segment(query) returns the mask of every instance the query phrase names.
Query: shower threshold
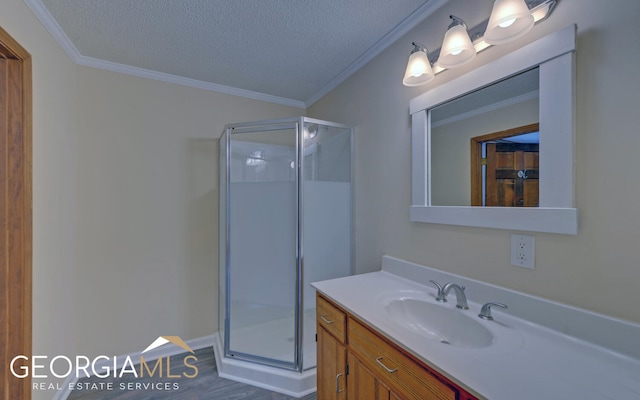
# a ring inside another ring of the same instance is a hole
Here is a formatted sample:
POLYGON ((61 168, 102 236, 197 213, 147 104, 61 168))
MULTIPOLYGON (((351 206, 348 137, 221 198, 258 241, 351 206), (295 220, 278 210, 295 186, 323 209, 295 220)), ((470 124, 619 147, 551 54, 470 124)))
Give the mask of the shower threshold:
POLYGON ((287 395, 298 398, 305 396, 316 391, 316 368, 312 368, 302 372, 296 372, 235 359, 224 357, 223 347, 220 332, 215 333, 214 351, 218 373, 220 377, 255 386, 287 395))

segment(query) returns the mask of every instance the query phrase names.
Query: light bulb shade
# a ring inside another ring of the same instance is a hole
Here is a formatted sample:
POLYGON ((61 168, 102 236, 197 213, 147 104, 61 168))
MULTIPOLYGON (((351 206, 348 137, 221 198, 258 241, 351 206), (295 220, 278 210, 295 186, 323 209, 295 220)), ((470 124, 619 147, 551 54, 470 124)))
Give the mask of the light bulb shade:
POLYGON ((418 86, 428 82, 434 78, 434 74, 426 52, 423 50, 414 50, 410 56, 409 59, 403 81, 404 86, 418 86))
POLYGON ((495 45, 503 44, 521 37, 531 30, 534 24, 534 19, 527 5, 524 0, 496 0, 484 35, 484 41, 490 44, 495 45))
POLYGON ((446 33, 443 42, 437 64, 444 68, 453 68, 458 67, 472 60, 476 56, 476 51, 471 41, 467 30, 464 25, 456 25, 449 28, 446 33))

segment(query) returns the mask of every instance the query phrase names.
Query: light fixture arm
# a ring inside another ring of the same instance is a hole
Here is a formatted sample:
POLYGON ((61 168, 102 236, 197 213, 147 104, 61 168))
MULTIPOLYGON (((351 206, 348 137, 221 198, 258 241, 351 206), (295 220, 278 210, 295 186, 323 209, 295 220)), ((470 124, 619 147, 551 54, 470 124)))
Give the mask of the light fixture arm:
POLYGON ((414 48, 411 52, 411 54, 421 51, 426 52, 424 53, 429 54, 427 47, 419 43, 413 42, 412 41, 412 46, 413 44, 414 48))
POLYGON ((463 26, 467 31, 468 29, 467 25, 464 20, 460 18, 453 15, 450 15, 450 18, 452 21, 448 27, 448 29, 449 29, 456 26, 463 26))

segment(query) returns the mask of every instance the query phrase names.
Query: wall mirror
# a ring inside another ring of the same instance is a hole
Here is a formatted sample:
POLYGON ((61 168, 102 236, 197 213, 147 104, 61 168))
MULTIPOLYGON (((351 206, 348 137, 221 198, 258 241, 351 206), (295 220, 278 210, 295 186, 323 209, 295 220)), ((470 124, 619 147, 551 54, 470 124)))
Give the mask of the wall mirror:
POLYGON ((411 100, 412 130, 412 203, 410 215, 412 221, 577 235, 577 211, 574 207, 575 77, 575 24, 515 51, 411 100))
POLYGON ((538 95, 539 89, 538 66, 430 109, 431 145, 431 204, 435 206, 485 206, 530 207, 539 205, 539 155, 539 105, 538 95))

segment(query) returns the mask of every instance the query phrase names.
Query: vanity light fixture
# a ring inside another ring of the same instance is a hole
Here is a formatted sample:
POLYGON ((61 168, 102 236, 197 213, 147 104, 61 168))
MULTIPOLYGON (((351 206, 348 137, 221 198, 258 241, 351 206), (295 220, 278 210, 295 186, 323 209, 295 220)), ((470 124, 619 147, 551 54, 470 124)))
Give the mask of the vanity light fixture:
POLYGON ((505 43, 519 38, 523 36, 531 30, 534 24, 534 19, 527 5, 524 0, 495 0, 493 8, 484 36, 484 41, 489 44, 496 45, 505 43))
POLYGON ((471 41, 466 24, 461 18, 451 15, 452 22, 449 26, 444 38, 437 64, 443 68, 454 68, 465 64, 473 59, 477 53, 471 41))
POLYGON ((452 22, 448 28, 441 48, 429 54, 426 46, 413 42, 414 48, 411 53, 403 81, 404 86, 419 86, 432 80, 436 74, 450 68, 455 68, 465 64, 473 59, 477 53, 491 46, 505 43, 522 37, 532 29, 533 25, 546 19, 550 15, 558 0, 495 0, 490 18, 470 29, 461 18, 451 15, 452 22))
POLYGON ((432 69, 431 63, 428 57, 428 49, 423 45, 413 42, 412 44, 414 47, 409 58, 403 81, 404 86, 418 86, 428 82, 434 78, 434 73, 432 69))

